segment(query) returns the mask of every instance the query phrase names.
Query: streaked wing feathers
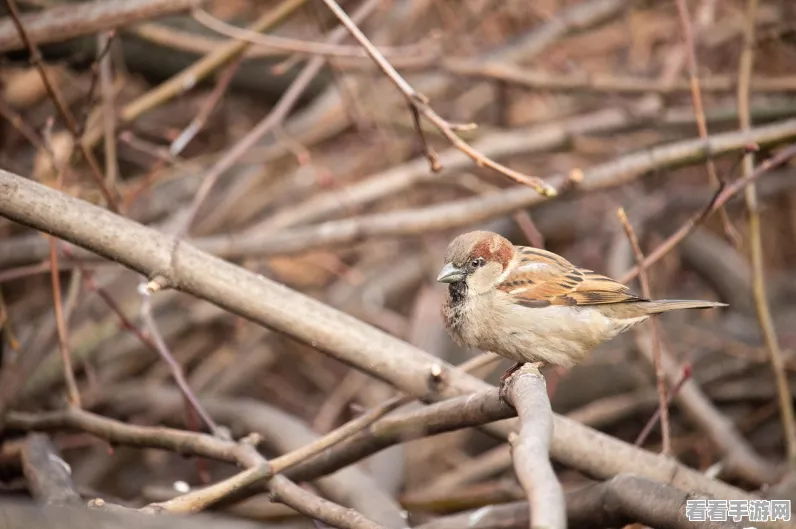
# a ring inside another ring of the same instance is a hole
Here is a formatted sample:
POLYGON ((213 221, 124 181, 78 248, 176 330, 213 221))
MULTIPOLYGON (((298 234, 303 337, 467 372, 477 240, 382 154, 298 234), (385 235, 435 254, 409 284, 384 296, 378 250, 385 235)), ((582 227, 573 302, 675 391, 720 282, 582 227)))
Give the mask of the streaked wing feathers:
POLYGON ((579 268, 556 254, 535 248, 518 247, 517 257, 519 261, 512 272, 498 288, 512 295, 517 303, 530 307, 543 307, 553 305, 584 305, 605 304, 645 300, 633 294, 625 285, 589 270, 579 268))

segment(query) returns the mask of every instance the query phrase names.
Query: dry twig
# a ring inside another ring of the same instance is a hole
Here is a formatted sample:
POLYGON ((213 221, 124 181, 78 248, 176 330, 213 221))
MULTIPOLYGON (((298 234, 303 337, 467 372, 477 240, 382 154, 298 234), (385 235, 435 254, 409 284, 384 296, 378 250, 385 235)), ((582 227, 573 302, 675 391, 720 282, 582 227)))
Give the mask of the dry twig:
MULTIPOLYGON (((669 400, 667 393, 665 377, 662 366, 660 346, 660 333, 656 316, 651 316, 649 322, 653 340, 653 363, 655 372, 660 414, 662 441, 662 453, 667 456, 671 455, 670 425, 668 404, 669 400)), ((622 207, 617 212, 618 217, 627 235, 637 262, 642 264, 644 257, 638 239, 622 207)), ((645 270, 641 269, 639 276, 643 296, 647 299, 652 299, 648 278, 645 270)))
POLYGON ((215 436, 226 439, 229 435, 217 425, 201 404, 185 378, 182 368, 169 350, 152 314, 150 294, 145 283, 141 283, 139 289, 141 296, 141 307, 140 314, 152 344, 157 352, 167 364, 177 385, 192 409, 197 413, 215 436))
POLYGON ((58 344, 62 359, 64 372, 64 377, 69 397, 70 405, 79 407, 81 403, 80 395, 74 374, 69 346, 68 329, 61 296, 60 272, 58 264, 56 241, 55 237, 49 236, 50 254, 50 271, 53 296, 53 300, 58 338, 58 344))
MULTIPOLYGON (((692 91, 690 82, 661 83, 660 79, 635 76, 625 76, 608 73, 582 73, 560 74, 539 70, 531 70, 511 64, 494 63, 484 64, 476 61, 464 60, 447 60, 442 62, 441 66, 444 71, 456 75, 484 79, 491 79, 540 91, 615 93, 633 95, 640 95, 652 93, 663 95, 692 91)), ((756 92, 796 92, 796 76, 772 77, 762 76, 753 78, 751 88, 756 92)), ((731 92, 737 88, 737 80, 731 76, 715 75, 697 80, 702 91, 723 92, 731 92)))
POLYGON ((109 32, 100 34, 97 41, 98 53, 97 57, 102 101, 102 110, 104 129, 105 180, 108 187, 112 189, 116 186, 119 171, 116 146, 116 122, 115 99, 113 84, 113 73, 110 49, 114 35, 109 32))
MULTIPOLYGON (((554 188, 537 177, 531 177, 511 169, 485 156, 480 152, 474 149, 456 134, 456 130, 463 130, 462 126, 453 125, 438 115, 431 107, 426 97, 416 91, 395 69, 383 55, 367 38, 357 26, 355 22, 345 13, 335 0, 323 0, 328 7, 367 52, 385 74, 402 93, 411 107, 416 123, 418 117, 413 113, 418 113, 427 119, 458 149, 469 157, 479 166, 485 166, 499 173, 520 184, 526 185, 534 189, 542 196, 555 196, 556 192, 554 188)), ((421 137, 426 147, 432 171, 437 172, 441 167, 438 157, 428 148, 421 132, 421 137)), ((463 128, 472 129, 475 125, 467 125, 463 128)))

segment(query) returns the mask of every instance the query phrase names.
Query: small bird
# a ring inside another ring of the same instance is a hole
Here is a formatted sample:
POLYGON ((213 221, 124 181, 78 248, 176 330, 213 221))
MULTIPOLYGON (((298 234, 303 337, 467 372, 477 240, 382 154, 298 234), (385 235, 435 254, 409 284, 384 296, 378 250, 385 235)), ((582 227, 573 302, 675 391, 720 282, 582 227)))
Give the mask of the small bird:
POLYGON ((549 364, 569 368, 579 362, 595 347, 646 320, 652 315, 672 310, 723 307, 723 303, 707 301, 671 300, 649 300, 635 295, 625 286, 607 277, 576 266, 554 253, 531 247, 516 246, 500 235, 486 231, 474 231, 458 236, 449 244, 442 269, 436 281, 449 284, 448 294, 443 306, 442 313, 449 334, 458 345, 490 351, 517 362, 501 379, 501 389, 506 378, 524 363, 549 364))

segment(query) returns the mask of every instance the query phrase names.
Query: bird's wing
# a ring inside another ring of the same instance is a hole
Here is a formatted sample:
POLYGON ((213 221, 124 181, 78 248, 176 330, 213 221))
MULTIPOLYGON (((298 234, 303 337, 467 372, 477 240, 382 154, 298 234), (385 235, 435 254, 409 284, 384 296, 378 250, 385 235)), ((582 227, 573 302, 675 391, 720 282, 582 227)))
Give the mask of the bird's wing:
POLYGON ((607 277, 588 270, 577 267, 563 258, 551 252, 535 248, 525 247, 517 247, 517 263, 511 272, 497 288, 511 295, 517 303, 530 307, 543 307, 553 305, 591 305, 638 301, 646 300, 635 295, 625 286, 607 277))

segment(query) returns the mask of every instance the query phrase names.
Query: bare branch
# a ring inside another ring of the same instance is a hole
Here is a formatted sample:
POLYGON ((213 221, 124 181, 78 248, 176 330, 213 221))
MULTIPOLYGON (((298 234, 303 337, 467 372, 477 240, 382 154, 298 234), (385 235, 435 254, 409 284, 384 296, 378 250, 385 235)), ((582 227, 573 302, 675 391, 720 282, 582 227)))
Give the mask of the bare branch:
MULTIPOLYGON (((662 365, 660 346, 660 331, 657 324, 657 318, 654 314, 649 320, 649 326, 651 331, 653 343, 653 362, 655 373, 659 405, 662 439, 662 454, 671 456, 671 446, 669 412, 665 376, 662 365)), ((645 260, 637 237, 631 225, 623 208, 619 208, 617 214, 630 242, 636 261, 640 265, 645 260)), ((650 289, 648 277, 644 268, 640 268, 639 276, 643 296, 647 299, 653 299, 650 289)))
POLYGON ((512 405, 517 411, 520 424, 519 434, 509 437, 516 474, 527 495, 530 511, 531 527, 544 527, 550 529, 563 529, 567 527, 566 512, 563 491, 550 462, 549 451, 553 428, 553 417, 544 376, 539 372, 538 366, 526 363, 507 380, 507 395, 512 405))
MULTIPOLYGON (((402 93, 412 107, 437 127, 440 132, 458 149, 469 157, 479 166, 485 166, 501 174, 518 183, 531 187, 543 196, 556 196, 556 190, 539 178, 528 176, 507 167, 485 156, 465 142, 456 134, 456 130, 462 130, 462 126, 454 126, 438 115, 430 106, 426 97, 416 91, 395 69, 382 54, 367 38, 357 26, 355 22, 345 13, 335 0, 322 0, 362 46, 385 74, 402 93)), ((432 155, 426 144, 421 131, 421 138, 426 149, 432 171, 437 172, 442 168, 436 155, 432 155)), ((476 125, 467 125, 466 128, 474 128, 476 125)))
MULTIPOLYGON (((700 138, 708 139, 708 132, 698 75, 695 41, 689 13, 686 4, 686 0, 674 0, 680 17, 688 60, 692 99, 700 138)), ((737 244, 739 240, 739 235, 732 225, 724 208, 719 208, 720 213, 726 236, 737 244)), ((706 160, 706 167, 711 185, 719 188, 721 184, 713 159, 709 156, 706 160)))

